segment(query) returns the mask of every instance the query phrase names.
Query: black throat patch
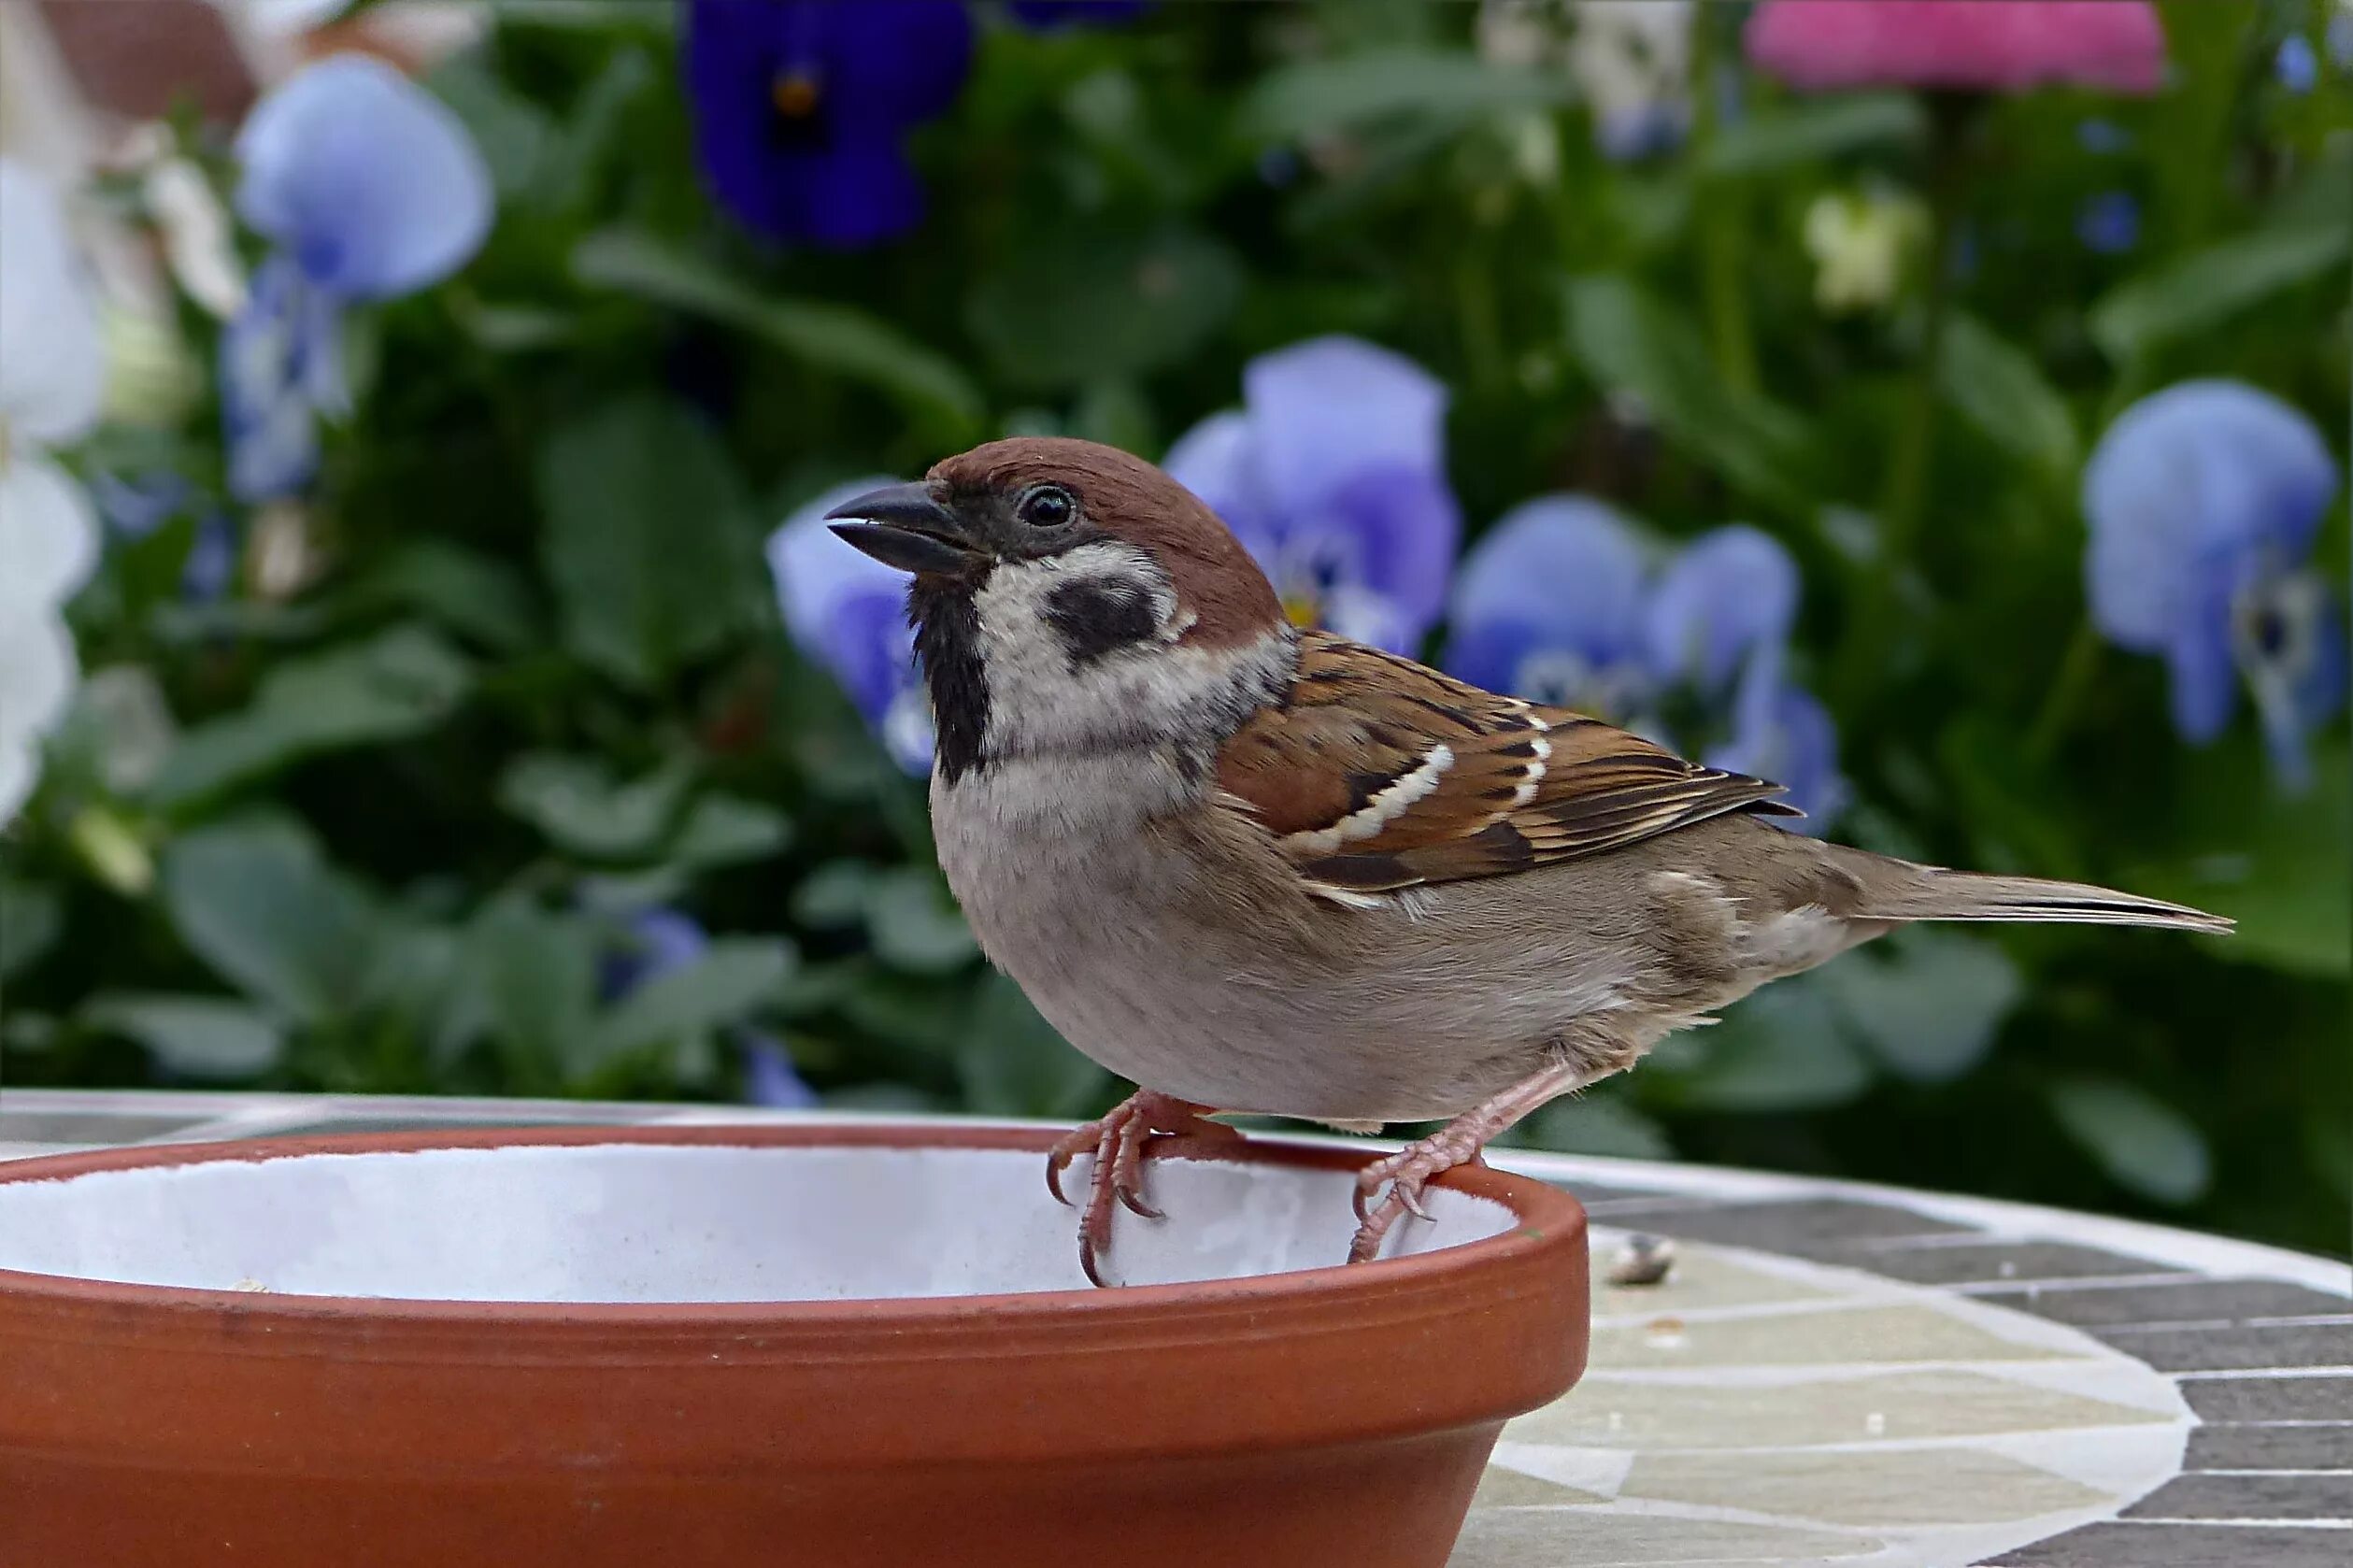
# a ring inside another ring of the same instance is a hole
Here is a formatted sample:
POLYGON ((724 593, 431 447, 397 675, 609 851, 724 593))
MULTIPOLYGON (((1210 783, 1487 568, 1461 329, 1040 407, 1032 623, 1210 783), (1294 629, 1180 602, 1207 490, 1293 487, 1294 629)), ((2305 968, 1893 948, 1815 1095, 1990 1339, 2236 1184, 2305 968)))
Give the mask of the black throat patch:
POLYGON ((1119 649, 1147 640, 1158 631, 1157 608, 1148 592, 1139 583, 1083 578, 1058 584, 1048 592, 1043 613, 1074 666, 1091 663, 1119 649))
POLYGON ((932 583, 919 578, 909 592, 908 614, 916 631, 916 649, 930 695, 937 735, 936 766, 950 784, 979 765, 989 720, 990 701, 979 641, 979 620, 974 591, 968 586, 932 583))

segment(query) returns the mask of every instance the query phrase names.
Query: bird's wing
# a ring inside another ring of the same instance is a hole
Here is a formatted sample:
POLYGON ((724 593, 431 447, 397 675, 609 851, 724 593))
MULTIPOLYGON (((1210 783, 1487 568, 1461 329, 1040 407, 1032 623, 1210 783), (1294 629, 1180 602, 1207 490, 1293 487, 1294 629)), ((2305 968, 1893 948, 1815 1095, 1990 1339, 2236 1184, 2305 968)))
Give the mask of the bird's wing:
POLYGON ((1506 873, 1609 850, 1728 812, 1801 815, 1777 799, 1783 786, 1686 761, 1655 744, 1586 716, 1484 691, 1406 660, 1326 634, 1304 635, 1291 701, 1262 710, 1220 748, 1217 777, 1223 791, 1255 814, 1305 875, 1325 886, 1367 892, 1506 873))

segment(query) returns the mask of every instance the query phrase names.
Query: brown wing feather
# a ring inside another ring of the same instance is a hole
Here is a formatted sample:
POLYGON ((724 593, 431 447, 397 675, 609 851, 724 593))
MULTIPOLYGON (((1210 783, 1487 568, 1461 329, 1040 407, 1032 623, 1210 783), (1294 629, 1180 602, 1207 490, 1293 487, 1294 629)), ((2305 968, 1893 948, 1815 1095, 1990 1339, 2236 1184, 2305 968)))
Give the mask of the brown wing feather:
POLYGON ((1406 660, 1320 633, 1303 635, 1299 671, 1290 703, 1260 711, 1220 750, 1220 787, 1255 813, 1307 876, 1339 889, 1371 891, 1500 874, 1612 849, 1730 811, 1796 815, 1774 783, 1690 763, 1642 738, 1588 717, 1481 691, 1406 660))

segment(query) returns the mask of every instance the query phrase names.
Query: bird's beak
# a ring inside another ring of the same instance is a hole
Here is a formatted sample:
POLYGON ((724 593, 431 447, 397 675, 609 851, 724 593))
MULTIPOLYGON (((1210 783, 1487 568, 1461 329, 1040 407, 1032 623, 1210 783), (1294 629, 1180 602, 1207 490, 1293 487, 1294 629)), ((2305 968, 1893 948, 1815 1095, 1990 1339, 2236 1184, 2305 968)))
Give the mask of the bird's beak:
POLYGON ((957 575, 968 570, 980 551, 977 541, 956 514, 934 499, 924 484, 918 482, 890 486, 862 494, 830 510, 825 517, 833 522, 832 531, 852 546, 893 568, 917 574, 957 575))

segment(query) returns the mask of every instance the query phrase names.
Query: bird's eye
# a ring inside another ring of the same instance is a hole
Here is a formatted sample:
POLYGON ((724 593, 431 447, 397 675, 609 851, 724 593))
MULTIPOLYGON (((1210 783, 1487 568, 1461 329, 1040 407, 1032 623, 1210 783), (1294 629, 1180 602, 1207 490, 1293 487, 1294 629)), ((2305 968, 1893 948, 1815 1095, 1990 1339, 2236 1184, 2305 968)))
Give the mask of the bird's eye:
POLYGON ((1034 528, 1049 528, 1058 527, 1070 521, 1077 512, 1077 500, 1068 491, 1057 485, 1046 484, 1033 487, 1024 492, 1017 503, 1016 511, 1020 520, 1034 528))

